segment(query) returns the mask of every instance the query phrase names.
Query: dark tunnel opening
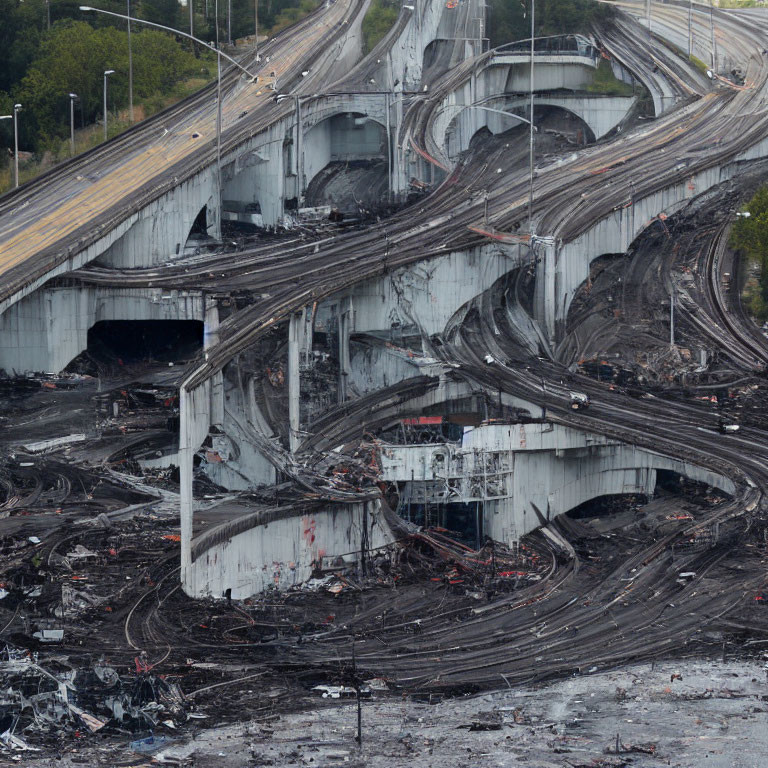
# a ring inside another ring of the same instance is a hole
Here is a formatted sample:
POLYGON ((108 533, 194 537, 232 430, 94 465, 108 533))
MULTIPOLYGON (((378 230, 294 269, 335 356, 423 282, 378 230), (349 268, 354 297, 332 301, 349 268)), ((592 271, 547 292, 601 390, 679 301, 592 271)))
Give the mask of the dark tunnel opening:
POLYGON ((98 322, 88 332, 88 352, 91 357, 126 364, 144 361, 175 362, 191 359, 202 347, 204 324, 200 321, 178 320, 116 320, 98 322))

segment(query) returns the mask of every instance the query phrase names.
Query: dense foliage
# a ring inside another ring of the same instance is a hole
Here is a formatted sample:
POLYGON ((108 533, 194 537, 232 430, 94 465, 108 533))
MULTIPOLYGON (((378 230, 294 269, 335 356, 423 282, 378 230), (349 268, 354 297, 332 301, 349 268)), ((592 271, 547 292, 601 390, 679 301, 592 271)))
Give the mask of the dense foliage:
POLYGON ((395 0, 372 0, 362 24, 363 42, 363 52, 367 55, 392 27, 398 17, 400 9, 400 3, 395 0))
MULTIPOLYGON (((78 111, 77 124, 92 122, 101 117, 102 79, 104 69, 115 69, 109 85, 109 107, 112 111, 128 104, 128 55, 126 22, 79 10, 80 0, 50 0, 50 30, 46 0, 0 0, 0 114, 8 114, 14 102, 23 103, 23 119, 19 120, 20 146, 23 150, 39 151, 45 149, 58 137, 67 136, 69 129, 69 92, 77 93, 82 98, 82 112, 78 111)), ((179 79, 200 74, 205 78, 215 74, 209 57, 193 51, 183 38, 135 24, 133 28, 134 100, 167 94, 179 79)), ((317 0, 259 0, 259 26, 261 34, 278 31, 317 7, 317 0)), ((189 31, 189 11, 176 0, 130 0, 131 15, 184 31, 189 31)), ((254 31, 254 0, 231 0, 232 39, 252 35, 254 31)), ((193 0, 195 36, 208 41, 215 40, 214 0, 193 0)), ((219 0, 219 39, 227 40, 227 0, 219 0)), ((125 15, 127 8, 125 0, 98 0, 98 7, 125 15)), ((0 145, 12 146, 12 129, 8 120, 0 123, 0 145)))
MULTIPOLYGON (((128 105, 128 53, 126 35, 123 31, 110 27, 95 29, 85 22, 58 22, 50 32, 42 37, 40 47, 23 77, 0 107, 8 109, 15 100, 23 104, 23 117, 20 121, 20 139, 22 148, 42 149, 54 138, 69 135, 69 92, 79 95, 78 123, 94 122, 102 114, 103 71, 114 68, 116 74, 110 78, 108 106, 111 110, 128 105)), ((133 35, 134 100, 138 100, 155 94, 168 92, 180 78, 198 73, 206 65, 181 46, 170 36, 159 31, 144 30, 133 35)))
POLYGON ((768 319, 768 186, 764 186, 756 193, 746 206, 751 216, 738 218, 732 229, 731 244, 742 251, 746 258, 760 267, 759 285, 755 291, 748 286, 747 302, 751 312, 761 319, 768 319))
MULTIPOLYGON (((69 91, 83 98, 77 121, 83 125, 101 117, 102 72, 106 69, 117 70, 109 85, 109 109, 125 108, 128 99, 127 64, 127 41, 124 22, 79 10, 79 0, 14 0, 0 0, 0 113, 8 114, 14 101, 24 104, 23 118, 20 122, 20 148, 38 152, 68 133, 69 91)), ((212 75, 209 60, 198 51, 193 54, 186 40, 134 25, 134 100, 166 94, 181 77, 212 75)), ((586 31, 591 23, 612 9, 593 0, 536 0, 536 35, 586 31)), ((528 36, 527 0, 489 0, 489 35, 493 46, 528 36)), ((315 9, 319 0, 258 0, 260 33, 275 33, 315 9)), ((175 0, 130 0, 131 15, 182 30, 189 29, 188 9, 175 0)), ((367 52, 388 32, 399 14, 399 0, 373 0, 363 23, 364 46, 367 52)), ((254 34, 254 0, 231 0, 232 39, 254 34)), ((193 0, 195 35, 209 41, 215 39, 214 0, 193 0)), ((223 42, 227 37, 227 0, 219 0, 219 37, 223 42)), ((125 14, 125 0, 99 0, 99 7, 125 14)), ((11 145, 10 120, 0 122, 0 144, 11 145)))
MULTIPOLYGON (((591 0, 535 0, 535 36, 544 36, 571 33, 588 32, 594 22, 607 18, 613 13, 613 7, 591 0)), ((529 2, 525 0, 488 0, 488 34, 491 47, 522 39, 530 36, 529 2)))

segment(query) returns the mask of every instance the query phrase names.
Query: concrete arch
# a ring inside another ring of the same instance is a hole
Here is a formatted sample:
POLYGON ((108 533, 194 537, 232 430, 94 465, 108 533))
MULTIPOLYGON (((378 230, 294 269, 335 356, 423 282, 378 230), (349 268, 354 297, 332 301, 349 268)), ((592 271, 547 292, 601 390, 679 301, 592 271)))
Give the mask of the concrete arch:
POLYGON ((126 268, 143 267, 166 263, 182 252, 196 219, 203 208, 207 209, 208 235, 219 236, 219 217, 217 187, 218 181, 214 166, 202 174, 176 187, 160 198, 139 211, 124 232, 102 251, 93 246, 93 255, 83 260, 83 264, 96 258, 111 266, 126 268))
MULTIPOLYGON (((470 139, 483 126, 495 133, 508 129, 514 118, 506 118, 493 110, 506 111, 524 116, 527 111, 526 93, 529 86, 529 66, 522 52, 494 54, 476 71, 444 98, 433 114, 428 127, 428 151, 446 166, 453 166, 461 152, 468 148, 470 139)), ((589 55, 542 55, 537 53, 534 74, 535 103, 562 108, 576 115, 587 124, 596 138, 602 137, 623 120, 634 104, 634 97, 608 97, 588 94, 588 88, 592 82, 599 60, 589 55)))
POLYGON ((302 129, 304 136, 318 124, 338 114, 353 113, 366 116, 386 126, 387 112, 387 102, 391 94, 375 92, 369 93, 348 93, 325 95, 317 98, 313 97, 301 99, 299 105, 302 129))
MULTIPOLYGON (((627 251, 635 238, 647 227, 681 210, 700 194, 737 175, 741 167, 740 160, 750 160, 768 154, 768 139, 730 163, 688 174, 682 167, 676 182, 641 199, 634 199, 631 205, 618 207, 574 239, 565 243, 555 238, 541 236, 538 246, 538 254, 534 314, 552 345, 563 336, 569 307, 581 284, 587 279, 592 261, 605 253, 622 253, 627 251)), ((626 201, 630 200, 631 190, 626 187, 626 201)))
POLYGON ((387 129, 384 121, 364 112, 348 111, 332 113, 317 123, 302 136, 300 151, 302 195, 313 178, 331 162, 337 161, 382 159, 388 162, 387 129))
MULTIPOLYGON (((444 107, 449 119, 443 128, 444 134, 435 136, 435 140, 442 145, 449 160, 455 163, 461 153, 468 149, 474 136, 484 128, 497 135, 515 127, 525 125, 530 111, 530 102, 528 97, 510 94, 501 94, 471 105, 457 104, 444 107), (521 119, 516 121, 514 115, 519 115, 521 119), (507 117, 502 112, 509 113, 507 117)), ((554 94, 537 94, 534 99, 534 120, 537 125, 541 122, 542 112, 556 110, 578 122, 569 125, 568 118, 554 128, 570 138, 577 145, 595 142, 623 123, 636 101, 635 97, 584 96, 565 93, 554 94)))

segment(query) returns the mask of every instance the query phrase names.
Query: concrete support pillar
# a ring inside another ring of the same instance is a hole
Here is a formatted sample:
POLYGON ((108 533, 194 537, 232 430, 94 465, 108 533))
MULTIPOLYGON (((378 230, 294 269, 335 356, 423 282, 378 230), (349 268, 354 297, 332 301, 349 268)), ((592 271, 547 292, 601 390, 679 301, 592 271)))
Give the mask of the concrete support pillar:
POLYGON ((403 193, 408 191, 409 172, 406 151, 407 147, 400 145, 400 128, 402 124, 403 112, 403 104, 402 85, 398 84, 394 91, 395 97, 391 104, 393 108, 392 139, 393 188, 396 193, 403 193))
POLYGON ((219 326, 220 324, 218 306, 216 299, 206 295, 205 299, 204 332, 203 347, 205 351, 219 342, 219 326))
MULTIPOLYGON (((471 124, 470 137, 474 135, 479 128, 479 124, 484 117, 481 113, 481 110, 473 109, 468 109, 469 119, 471 124)), ((470 95, 469 104, 476 104, 479 99, 477 91, 477 85, 478 85, 476 72, 474 70, 471 75, 469 84, 470 88, 470 95)))
POLYGON ((193 474, 192 421, 193 416, 189 394, 183 385, 179 391, 179 411, 180 415, 179 448, 180 490, 181 564, 181 580, 182 586, 187 594, 193 594, 193 587, 190 583, 191 579, 191 546, 193 526, 193 474))
POLYGON ((539 240, 535 243, 534 250, 536 261, 536 287, 534 301, 534 318, 538 322, 551 346, 555 344, 557 312, 557 298, 556 293, 558 262, 558 250, 554 242, 543 242, 539 240))
MULTIPOLYGON (((204 350, 216 345, 219 340, 219 314, 217 301, 210 297, 206 297, 204 325, 204 350)), ((211 384, 211 423, 218 425, 224 424, 224 392, 223 373, 219 372, 214 375, 211 384)))
POLYGON ((249 420, 256 429, 267 437, 273 437, 273 432, 262 412, 256 400, 255 379, 249 376, 247 387, 248 409, 247 411, 249 420))
POLYGON ((297 192, 297 204, 300 209, 303 203, 304 189, 303 177, 304 175, 303 152, 303 130, 301 112, 300 95, 295 95, 295 106, 296 138, 295 146, 296 162, 297 192))
POLYGON ((215 166, 212 168, 212 185, 213 193, 207 203, 207 219, 208 231, 213 238, 220 240, 222 235, 221 231, 222 213, 222 202, 223 188, 222 190, 223 181, 219 175, 215 166))
POLYGON ((304 368, 309 369, 312 364, 313 336, 316 305, 312 305, 304 308, 301 313, 302 323, 301 348, 301 361, 304 368))
POLYGON ((295 313, 290 315, 289 326, 288 349, 288 387, 289 409, 289 446, 292 453, 298 448, 300 438, 300 349, 301 313, 295 313))
POLYGON ((224 408, 225 404, 224 395, 224 381, 222 372, 218 372, 211 378, 211 424, 222 426, 224 422, 224 408))
POLYGON ((347 387, 350 370, 350 337, 353 321, 353 305, 351 297, 347 297, 341 300, 339 308, 339 320, 338 325, 339 347, 338 353, 339 357, 339 375, 338 398, 340 404, 347 400, 348 394, 347 387))

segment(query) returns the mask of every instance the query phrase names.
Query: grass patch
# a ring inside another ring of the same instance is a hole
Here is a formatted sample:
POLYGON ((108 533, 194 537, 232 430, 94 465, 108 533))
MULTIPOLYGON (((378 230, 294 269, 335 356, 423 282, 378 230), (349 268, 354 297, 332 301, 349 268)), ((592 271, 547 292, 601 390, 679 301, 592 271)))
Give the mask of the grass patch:
POLYGON ((363 54, 367 55, 384 37, 394 25, 400 12, 400 4, 389 0, 372 0, 362 23, 363 45, 363 54))
POLYGON ((274 24, 269 30, 269 35, 272 36, 295 23, 308 15, 318 7, 319 3, 317 0, 300 0, 298 6, 284 9, 277 16, 274 24))
POLYGON ((609 61, 601 59, 597 69, 594 74, 593 82, 586 88, 587 92, 596 94, 616 96, 633 96, 636 92, 633 86, 616 78, 609 61))
POLYGON ((688 59, 698 70, 705 74, 709 68, 706 64, 695 56, 691 54, 688 59))
POLYGON ((695 66, 700 71, 705 74, 709 68, 709 66, 692 54, 690 55, 685 51, 673 43, 665 40, 665 44, 670 48, 681 58, 687 60, 695 66))
POLYGON ((757 2, 757 0, 720 0, 716 3, 717 7, 728 9, 748 8, 757 7, 762 7, 762 3, 757 2))

